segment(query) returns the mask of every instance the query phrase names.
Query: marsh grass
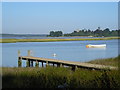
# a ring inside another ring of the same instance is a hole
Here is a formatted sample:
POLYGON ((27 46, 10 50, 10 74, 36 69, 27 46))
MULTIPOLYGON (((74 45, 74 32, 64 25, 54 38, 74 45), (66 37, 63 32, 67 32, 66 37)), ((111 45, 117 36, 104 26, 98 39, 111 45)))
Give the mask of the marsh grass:
POLYGON ((106 37, 104 38, 84 38, 70 39, 0 39, 0 43, 10 43, 23 42, 51 42, 64 41, 79 41, 92 40, 107 40, 116 39, 120 39, 120 37, 106 37))
POLYGON ((96 64, 105 65, 116 66, 117 68, 120 61, 120 54, 118 57, 112 58, 102 59, 98 59, 87 62, 89 63, 96 64))
MULTIPOLYGON (((72 71, 70 67, 56 67, 48 66, 46 67, 33 67, 35 68, 29 67, 19 67, 21 68, 15 67, 3 67, 2 70, 2 81, 3 89, 6 88, 62 88, 66 89, 75 88, 120 88, 120 74, 119 70, 94 70, 82 69, 80 68, 74 71, 72 71)), ((114 65, 112 66, 120 65, 120 63, 117 64, 117 60, 120 61, 120 54, 118 57, 101 60, 99 63, 98 62, 97 60, 97 64, 101 64, 101 63, 107 65, 114 65), (116 64, 111 64, 111 63, 115 63, 116 64)), ((95 61, 91 61, 91 63, 96 63, 95 61)))
POLYGON ((3 68, 3 72, 2 76, 3 82, 3 88, 58 88, 59 85, 63 86, 63 88, 104 88, 102 87, 109 88, 119 88, 120 86, 120 77, 118 71, 114 70, 110 71, 98 71, 92 70, 78 69, 74 72, 73 70, 72 72, 70 68, 50 67, 51 66, 44 68, 3 68))

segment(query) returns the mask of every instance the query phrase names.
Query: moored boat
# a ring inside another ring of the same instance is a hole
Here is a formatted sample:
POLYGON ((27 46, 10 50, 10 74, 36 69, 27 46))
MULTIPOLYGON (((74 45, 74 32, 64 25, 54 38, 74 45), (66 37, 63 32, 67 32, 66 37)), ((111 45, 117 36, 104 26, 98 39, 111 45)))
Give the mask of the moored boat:
POLYGON ((106 44, 102 44, 96 45, 89 44, 85 46, 87 47, 85 48, 105 48, 106 46, 106 44))

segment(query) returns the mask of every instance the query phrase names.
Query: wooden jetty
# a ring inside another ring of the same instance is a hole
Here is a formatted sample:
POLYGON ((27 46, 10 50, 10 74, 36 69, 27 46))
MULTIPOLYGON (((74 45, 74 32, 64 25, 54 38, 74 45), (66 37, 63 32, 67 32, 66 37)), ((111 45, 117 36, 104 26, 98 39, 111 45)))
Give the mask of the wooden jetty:
MULTIPOLYGON (((47 67, 49 64, 52 64, 54 67, 56 63, 57 67, 61 67, 65 66, 63 65, 72 67, 72 70, 74 70, 78 68, 92 69, 92 70, 96 69, 94 70, 112 70, 116 69, 114 70, 119 69, 117 67, 102 65, 94 64, 79 62, 67 61, 63 60, 51 59, 46 58, 36 57, 30 56, 30 51, 28 51, 28 56, 18 56, 18 67, 21 67, 22 65, 22 60, 27 60, 26 66, 29 67, 33 67, 33 62, 36 62, 35 66, 38 67, 39 67, 39 65, 40 61, 43 68, 43 63, 45 63, 47 67)), ((19 50, 18 55, 20 55, 20 51, 19 50)))

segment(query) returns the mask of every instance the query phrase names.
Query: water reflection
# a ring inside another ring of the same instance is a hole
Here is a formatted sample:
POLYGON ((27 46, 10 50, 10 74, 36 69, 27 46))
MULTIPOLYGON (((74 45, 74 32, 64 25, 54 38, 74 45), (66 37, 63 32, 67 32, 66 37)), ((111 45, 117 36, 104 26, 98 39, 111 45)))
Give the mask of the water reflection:
POLYGON ((85 49, 92 50, 106 50, 108 48, 104 47, 102 48, 87 48, 85 49))

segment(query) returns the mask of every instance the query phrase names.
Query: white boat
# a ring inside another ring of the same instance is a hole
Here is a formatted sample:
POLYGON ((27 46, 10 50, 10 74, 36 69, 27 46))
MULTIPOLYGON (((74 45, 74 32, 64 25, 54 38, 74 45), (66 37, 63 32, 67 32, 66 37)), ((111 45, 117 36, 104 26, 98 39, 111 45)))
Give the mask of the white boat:
POLYGON ((102 44, 96 45, 89 44, 85 46, 87 47, 85 48, 105 48, 106 46, 106 44, 102 44))

